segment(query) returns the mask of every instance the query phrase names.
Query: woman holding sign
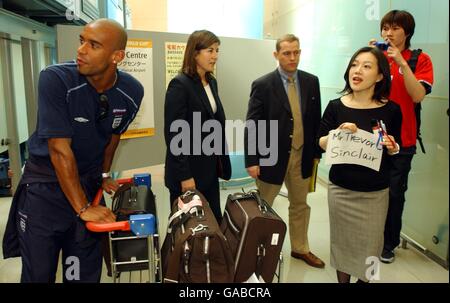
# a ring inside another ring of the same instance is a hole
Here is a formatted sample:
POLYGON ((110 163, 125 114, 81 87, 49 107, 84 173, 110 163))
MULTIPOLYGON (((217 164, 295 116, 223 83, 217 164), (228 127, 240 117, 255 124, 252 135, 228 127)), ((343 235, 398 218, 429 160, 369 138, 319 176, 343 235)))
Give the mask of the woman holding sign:
POLYGON ((328 143, 337 138, 356 138, 352 142, 342 145, 340 155, 361 155, 352 151, 345 152, 345 148, 356 149, 363 143, 362 136, 368 137, 366 132, 373 133, 369 138, 373 140, 374 152, 378 148, 382 149, 380 165, 376 168, 359 160, 353 160, 349 156, 344 164, 332 164, 329 175, 328 197, 330 221, 331 264, 337 271, 338 283, 349 283, 351 276, 357 277, 359 283, 379 278, 379 258, 383 245, 383 231, 388 205, 390 156, 399 152, 400 127, 402 118, 399 106, 388 100, 391 84, 391 80, 388 62, 381 51, 376 48, 365 47, 358 50, 351 59, 344 75, 346 85, 342 92, 343 97, 330 101, 323 115, 318 136, 320 147, 330 155, 331 150, 327 150, 328 143), (345 134, 352 133, 353 137, 345 134), (361 137, 355 136, 362 133, 361 137))

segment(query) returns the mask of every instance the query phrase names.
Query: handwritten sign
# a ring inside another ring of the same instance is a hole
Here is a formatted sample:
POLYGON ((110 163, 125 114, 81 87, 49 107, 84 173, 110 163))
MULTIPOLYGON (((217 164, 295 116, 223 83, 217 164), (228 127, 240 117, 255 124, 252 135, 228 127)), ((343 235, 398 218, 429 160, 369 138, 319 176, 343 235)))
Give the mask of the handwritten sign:
POLYGON ((333 130, 329 132, 325 162, 327 165, 338 164, 355 164, 367 167, 377 171, 380 169, 383 147, 379 143, 377 146, 377 139, 379 138, 372 133, 358 129, 355 133, 351 133, 346 130, 333 130))

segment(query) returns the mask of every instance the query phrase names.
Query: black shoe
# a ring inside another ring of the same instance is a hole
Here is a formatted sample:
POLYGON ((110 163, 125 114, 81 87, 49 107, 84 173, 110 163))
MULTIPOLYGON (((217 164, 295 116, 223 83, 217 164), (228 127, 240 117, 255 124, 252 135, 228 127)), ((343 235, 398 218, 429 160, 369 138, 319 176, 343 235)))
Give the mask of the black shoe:
POLYGON ((384 250, 383 251, 380 258, 381 262, 388 264, 392 263, 394 261, 395 257, 394 251, 384 250))

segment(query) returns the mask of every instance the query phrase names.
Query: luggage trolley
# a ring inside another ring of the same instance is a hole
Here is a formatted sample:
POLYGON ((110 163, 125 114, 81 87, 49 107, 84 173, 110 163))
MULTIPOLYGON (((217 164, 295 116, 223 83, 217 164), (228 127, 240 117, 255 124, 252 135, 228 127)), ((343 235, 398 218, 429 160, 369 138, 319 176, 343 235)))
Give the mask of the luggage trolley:
MULTIPOLYGON (((156 215, 156 204, 154 210, 154 214, 133 214, 127 219, 111 223, 101 223, 87 222, 86 227, 90 230, 96 232, 108 232, 109 255, 111 272, 114 283, 120 282, 120 273, 129 271, 131 283, 131 274, 136 271, 140 271, 140 282, 142 282, 142 270, 148 270, 150 283, 158 282, 162 282, 162 275, 158 227, 156 215)), ((146 185, 150 189, 149 174, 134 175, 134 178, 115 180, 122 186, 128 184, 138 186, 146 185)), ((98 205, 103 195, 102 189, 99 189, 91 205, 98 205)), ((136 197, 136 190, 134 194, 130 194, 130 204, 136 197)))

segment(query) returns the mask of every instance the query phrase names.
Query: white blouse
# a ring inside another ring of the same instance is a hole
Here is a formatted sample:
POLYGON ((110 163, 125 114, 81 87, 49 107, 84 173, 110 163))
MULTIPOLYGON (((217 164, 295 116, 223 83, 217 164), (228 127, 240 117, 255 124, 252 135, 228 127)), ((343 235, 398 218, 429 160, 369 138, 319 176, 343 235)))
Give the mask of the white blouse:
POLYGON ((210 87, 209 83, 206 87, 205 85, 204 88, 208 97, 209 101, 211 105, 212 110, 214 114, 217 112, 217 107, 215 99, 210 87))

